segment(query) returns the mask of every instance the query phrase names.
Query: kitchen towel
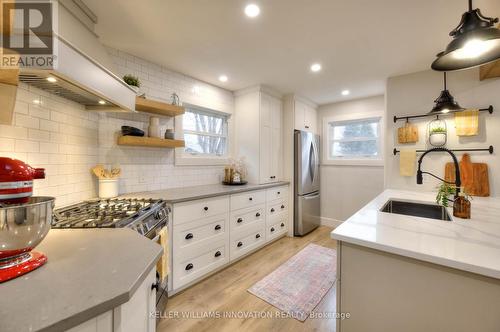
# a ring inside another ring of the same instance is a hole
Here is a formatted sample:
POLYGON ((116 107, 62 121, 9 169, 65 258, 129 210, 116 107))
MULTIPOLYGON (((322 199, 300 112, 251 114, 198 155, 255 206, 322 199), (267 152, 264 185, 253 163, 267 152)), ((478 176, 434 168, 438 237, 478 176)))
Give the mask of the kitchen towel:
POLYGON ((459 136, 474 136, 478 135, 479 131, 479 109, 471 109, 455 113, 455 120, 456 134, 459 136))
POLYGON ((168 227, 166 226, 160 230, 158 243, 162 246, 163 250, 163 254, 162 256, 157 263, 157 271, 160 277, 160 282, 164 282, 169 273, 168 263, 169 259, 168 242, 168 227))
POLYGON ((412 149, 401 149, 400 152, 400 175, 403 176, 414 176, 415 174, 416 154, 416 150, 412 149))

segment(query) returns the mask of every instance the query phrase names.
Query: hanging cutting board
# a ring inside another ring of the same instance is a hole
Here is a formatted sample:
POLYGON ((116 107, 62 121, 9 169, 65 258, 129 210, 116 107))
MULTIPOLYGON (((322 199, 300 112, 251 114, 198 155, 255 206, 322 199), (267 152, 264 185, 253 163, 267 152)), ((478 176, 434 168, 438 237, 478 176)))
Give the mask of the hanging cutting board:
POLYGON ((418 142, 418 127, 409 123, 410 122, 406 122, 404 126, 399 128, 398 129, 398 142, 401 144, 411 143, 415 143, 418 142))
MULTIPOLYGON (((473 196, 486 197, 490 195, 488 172, 488 166, 484 163, 472 163, 469 154, 464 154, 459 164, 460 168, 462 186, 463 186, 468 194, 473 196)), ((445 167, 445 181, 455 182, 455 168, 453 163, 447 163, 445 167)))

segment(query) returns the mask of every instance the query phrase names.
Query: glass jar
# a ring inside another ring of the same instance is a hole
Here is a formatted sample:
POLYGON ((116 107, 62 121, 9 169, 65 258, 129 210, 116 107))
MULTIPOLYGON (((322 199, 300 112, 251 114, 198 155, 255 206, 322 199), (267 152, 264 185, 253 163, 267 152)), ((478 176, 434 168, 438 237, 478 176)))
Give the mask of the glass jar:
POLYGON ((453 206, 453 215, 456 217, 464 219, 470 219, 471 217, 471 204, 463 192, 461 192, 457 198, 455 200, 453 206))
POLYGON ((431 121, 428 126, 428 130, 429 144, 435 147, 441 147, 447 144, 447 126, 446 121, 439 119, 439 115, 435 120, 431 121))

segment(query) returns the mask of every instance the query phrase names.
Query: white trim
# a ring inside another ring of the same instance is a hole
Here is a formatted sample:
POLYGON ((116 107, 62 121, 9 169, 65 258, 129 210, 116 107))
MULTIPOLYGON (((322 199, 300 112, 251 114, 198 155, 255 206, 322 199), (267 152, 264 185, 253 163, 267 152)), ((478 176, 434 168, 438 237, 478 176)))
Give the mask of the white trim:
POLYGON ((359 166, 372 166, 377 167, 384 166, 384 146, 385 134, 384 113, 379 111, 375 112, 368 112, 337 115, 323 118, 323 122, 322 124, 323 128, 322 151, 323 151, 321 165, 359 166), (379 119, 379 123, 378 127, 379 133, 378 139, 379 143, 379 156, 375 158, 354 158, 356 159, 343 158, 329 159, 329 123, 334 122, 346 122, 360 120, 367 120, 369 119, 379 119))
POLYGON ((256 92, 262 92, 271 96, 277 98, 281 100, 283 97, 282 93, 269 87, 265 85, 255 85, 257 86, 252 86, 247 88, 241 89, 234 92, 233 93, 234 96, 237 97, 251 93, 256 92))
POLYGON ((286 100, 298 101, 311 107, 317 110, 319 106, 315 103, 307 98, 300 95, 294 94, 287 94, 289 95, 285 95, 284 98, 286 100))
POLYGON ((320 223, 322 226, 326 226, 330 227, 335 228, 339 226, 344 222, 333 218, 324 217, 320 217, 320 223))

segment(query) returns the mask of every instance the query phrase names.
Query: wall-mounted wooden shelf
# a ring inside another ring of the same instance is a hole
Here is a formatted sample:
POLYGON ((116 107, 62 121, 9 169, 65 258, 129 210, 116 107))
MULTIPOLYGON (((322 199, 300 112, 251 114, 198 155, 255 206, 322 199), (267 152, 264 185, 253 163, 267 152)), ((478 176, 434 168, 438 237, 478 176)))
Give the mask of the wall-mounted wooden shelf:
POLYGON ((157 138, 147 137, 125 136, 120 136, 118 139, 118 145, 131 146, 155 147, 164 148, 177 148, 186 146, 184 140, 163 139, 157 138))
POLYGON ((136 104, 135 109, 139 112, 143 112, 172 117, 184 114, 185 110, 183 107, 173 105, 158 101, 145 99, 146 98, 136 97, 136 104))

